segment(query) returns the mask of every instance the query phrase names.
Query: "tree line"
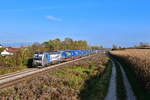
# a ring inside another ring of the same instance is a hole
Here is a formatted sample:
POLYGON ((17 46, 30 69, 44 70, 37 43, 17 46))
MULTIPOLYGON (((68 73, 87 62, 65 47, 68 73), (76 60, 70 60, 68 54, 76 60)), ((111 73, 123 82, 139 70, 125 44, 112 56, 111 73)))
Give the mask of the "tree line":
POLYGON ((103 46, 89 46, 86 40, 72 40, 71 38, 67 38, 63 41, 62 41, 58 38, 54 40, 51 40, 44 42, 40 44, 41 43, 34 43, 33 46, 35 48, 39 51, 52 51, 67 50, 92 50, 99 49, 103 49, 103 46))
POLYGON ((63 50, 90 50, 99 49, 103 49, 103 47, 101 46, 89 46, 86 40, 72 40, 71 38, 67 38, 63 41, 61 41, 61 40, 57 38, 57 39, 46 41, 42 43, 37 43, 37 42, 33 44, 33 45, 26 48, 20 48, 18 52, 14 53, 14 55, 12 56, 0 57, 0 67, 1 69, 5 69, 5 70, 1 70, 0 69, 0 75, 1 73, 5 73, 5 71, 7 71, 10 70, 10 72, 13 71, 21 69, 25 67, 31 67, 32 65, 32 58, 34 53, 37 52, 47 52, 63 50), (4 71, 4 72, 1 72, 2 71, 4 71))
MULTIPOLYGON (((140 42, 139 45, 136 45, 132 47, 127 47, 129 48, 142 49, 150 49, 150 47, 149 43, 145 42, 140 42)), ((117 45, 113 44, 112 49, 113 50, 122 50, 127 49, 125 47, 121 46, 118 47, 117 45)))

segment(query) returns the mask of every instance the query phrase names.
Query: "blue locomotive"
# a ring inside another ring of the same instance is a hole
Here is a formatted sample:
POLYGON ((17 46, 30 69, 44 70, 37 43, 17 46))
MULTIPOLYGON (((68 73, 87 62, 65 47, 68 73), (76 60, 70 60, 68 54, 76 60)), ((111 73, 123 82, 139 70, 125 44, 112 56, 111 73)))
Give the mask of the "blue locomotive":
POLYGON ((105 52, 105 50, 69 50, 67 51, 63 51, 53 52, 47 53, 49 52, 36 52, 33 57, 33 66, 36 67, 44 67, 49 66, 49 65, 58 63, 62 62, 69 61, 80 58, 86 56, 97 53, 101 52, 105 52))

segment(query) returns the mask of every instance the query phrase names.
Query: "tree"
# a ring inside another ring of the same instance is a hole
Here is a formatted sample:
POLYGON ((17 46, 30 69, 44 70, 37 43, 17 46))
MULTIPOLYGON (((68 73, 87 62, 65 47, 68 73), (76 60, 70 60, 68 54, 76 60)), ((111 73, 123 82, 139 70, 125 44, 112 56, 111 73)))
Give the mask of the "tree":
POLYGON ((41 43, 43 44, 35 43, 34 42, 33 48, 38 48, 35 50, 39 49, 37 50, 42 52, 45 51, 50 51, 65 50, 87 50, 94 49, 92 50, 97 49, 103 49, 103 46, 98 47, 100 46, 89 46, 86 40, 75 40, 75 41, 70 38, 65 38, 64 41, 62 41, 58 38, 54 39, 56 40, 51 40, 41 43))
POLYGON ((59 38, 55 38, 57 39, 53 40, 54 48, 55 51, 58 50, 62 49, 61 48, 61 42, 59 38))
POLYGON ((65 38, 64 42, 63 40, 64 47, 65 45, 65 50, 72 50, 73 44, 74 41, 70 38, 65 38))
POLYGON ((140 47, 148 47, 150 45, 148 43, 144 42, 140 42, 140 47))
POLYGON ((103 49, 103 46, 102 45, 98 48, 103 49))
POLYGON ((111 49, 116 50, 117 48, 117 47, 114 43, 113 46, 113 48, 111 49))
POLYGON ((36 42, 31 46, 39 47, 37 48, 41 47, 41 44, 37 42, 36 42))

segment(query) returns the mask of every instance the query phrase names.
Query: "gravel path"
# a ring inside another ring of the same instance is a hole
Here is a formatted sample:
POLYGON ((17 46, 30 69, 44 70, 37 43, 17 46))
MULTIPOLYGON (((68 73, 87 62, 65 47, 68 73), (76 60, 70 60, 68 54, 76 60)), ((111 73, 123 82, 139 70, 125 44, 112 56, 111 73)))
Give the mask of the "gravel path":
POLYGON ((112 70, 111 81, 110 79, 109 89, 106 97, 105 100, 117 100, 116 91, 116 69, 114 61, 111 60, 113 65, 112 70))
POLYGON ((117 61, 117 62, 120 66, 121 71, 123 76, 123 83, 124 81, 125 88, 127 92, 126 95, 127 93, 127 100, 136 100, 136 98, 133 92, 130 84, 125 73, 124 69, 123 69, 121 64, 117 61))

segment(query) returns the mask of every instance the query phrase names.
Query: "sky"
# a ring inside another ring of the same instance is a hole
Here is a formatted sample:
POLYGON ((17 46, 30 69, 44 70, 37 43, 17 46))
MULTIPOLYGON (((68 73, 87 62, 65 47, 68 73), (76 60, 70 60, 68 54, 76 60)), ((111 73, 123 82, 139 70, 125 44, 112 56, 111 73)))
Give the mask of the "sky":
POLYGON ((141 42, 146 42, 150 43, 150 0, 0 0, 0 43, 6 42, 11 43, 17 43, 24 42, 28 43, 33 42, 40 42, 47 41, 53 39, 59 38, 62 40, 68 36, 74 40, 87 40, 89 44, 94 46, 97 45, 99 46, 102 45, 105 47, 112 47, 113 44, 129 47, 132 46, 137 45, 141 42))

